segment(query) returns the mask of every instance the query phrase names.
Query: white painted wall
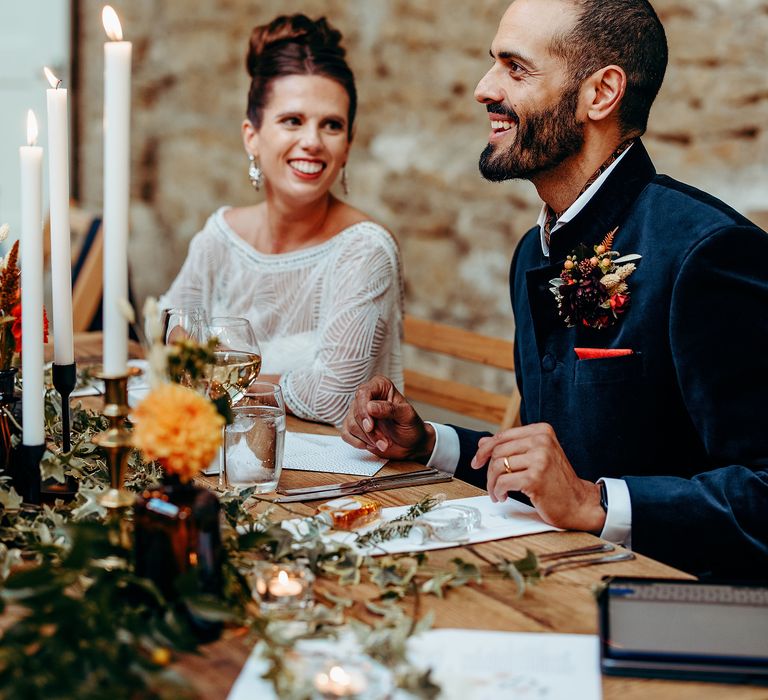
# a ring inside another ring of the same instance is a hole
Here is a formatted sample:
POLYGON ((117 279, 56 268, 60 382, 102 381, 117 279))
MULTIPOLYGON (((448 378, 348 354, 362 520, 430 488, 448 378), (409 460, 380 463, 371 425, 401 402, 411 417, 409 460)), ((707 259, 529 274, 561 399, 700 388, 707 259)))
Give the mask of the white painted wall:
MULTIPOLYGON (((48 85, 41 69, 47 64, 63 82, 63 87, 70 87, 70 0, 0 0, 0 223, 7 222, 11 227, 11 239, 20 235, 19 195, 19 159, 18 148, 26 143, 26 113, 29 108, 35 110, 40 132, 38 144, 46 148, 47 130, 45 107, 45 91, 48 85)), ((44 209, 47 213, 47 161, 44 176, 44 209)))

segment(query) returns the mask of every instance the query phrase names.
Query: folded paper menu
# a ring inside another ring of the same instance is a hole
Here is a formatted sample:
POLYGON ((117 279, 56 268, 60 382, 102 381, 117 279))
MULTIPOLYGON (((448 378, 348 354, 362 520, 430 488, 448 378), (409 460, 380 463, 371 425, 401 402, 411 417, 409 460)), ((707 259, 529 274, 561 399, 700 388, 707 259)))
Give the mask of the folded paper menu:
MULTIPOLYGON (((602 697, 598 637, 591 635, 540 633, 521 633, 460 629, 437 629, 424 632, 408 641, 408 660, 418 669, 432 669, 431 678, 441 689, 437 697, 441 700, 497 700, 501 698, 546 698, 550 700, 598 700, 602 697)), ((229 694, 228 700, 272 699, 276 697, 270 682, 262 677, 268 671, 268 663, 257 647, 251 655, 229 694)), ((343 659, 358 651, 349 637, 342 635, 338 640, 301 640, 296 646, 298 653, 326 653, 329 657, 343 659)), ((395 700, 404 700, 413 696, 397 689, 391 696, 395 700)))
POLYGON ((356 475, 366 477, 375 475, 387 461, 368 452, 350 446, 337 436, 286 432, 283 465, 284 469, 324 472, 356 475))

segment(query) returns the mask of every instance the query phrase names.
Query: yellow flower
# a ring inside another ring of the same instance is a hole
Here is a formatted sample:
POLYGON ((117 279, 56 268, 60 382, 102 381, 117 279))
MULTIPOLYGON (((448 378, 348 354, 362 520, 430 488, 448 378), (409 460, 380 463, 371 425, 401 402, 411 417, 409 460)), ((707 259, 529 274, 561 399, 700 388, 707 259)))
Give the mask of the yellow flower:
POLYGON ((141 450, 147 459, 159 462, 168 474, 179 476, 182 481, 188 481, 209 465, 221 443, 224 420, 210 401, 184 386, 168 383, 154 388, 133 412, 134 427, 133 436, 134 445, 141 450))

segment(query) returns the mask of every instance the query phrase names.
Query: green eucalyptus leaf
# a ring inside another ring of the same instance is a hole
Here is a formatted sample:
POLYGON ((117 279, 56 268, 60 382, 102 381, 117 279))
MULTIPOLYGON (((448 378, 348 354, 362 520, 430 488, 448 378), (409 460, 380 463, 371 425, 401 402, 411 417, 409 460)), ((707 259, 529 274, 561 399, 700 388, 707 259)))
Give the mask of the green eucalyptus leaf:
POLYGON ((54 455, 48 452, 44 458, 40 462, 41 479, 52 479, 59 483, 65 483, 64 463, 54 455))
POLYGON ((17 511, 23 502, 23 499, 12 486, 9 490, 0 489, 0 505, 2 505, 3 509, 7 511, 17 511))
POLYGON ((76 520, 83 520, 92 516, 97 516, 104 517, 107 512, 106 508, 102 506, 99 500, 104 493, 104 488, 86 488, 81 486, 79 490, 79 496, 83 498, 84 502, 72 511, 73 518, 76 520))
POLYGON ((479 568, 473 563, 467 562, 460 558, 455 558, 450 561, 456 567, 452 579, 449 585, 453 588, 461 586, 473 581, 478 584, 482 584, 482 577, 479 568))
POLYGON ((442 688, 434 682, 431 677, 431 668, 424 671, 413 668, 409 668, 400 672, 397 677, 397 683, 398 687, 406 691, 413 697, 423 700, 434 700, 439 697, 442 688))
POLYGON ((338 596, 335 595, 327 591, 323 591, 322 595, 328 600, 335 605, 344 608, 349 608, 354 605, 354 601, 350 599, 338 596))
POLYGON ((421 584, 421 592, 435 595, 440 598, 444 598, 443 587, 446 586, 454 577, 453 573, 443 572, 435 575, 421 584))

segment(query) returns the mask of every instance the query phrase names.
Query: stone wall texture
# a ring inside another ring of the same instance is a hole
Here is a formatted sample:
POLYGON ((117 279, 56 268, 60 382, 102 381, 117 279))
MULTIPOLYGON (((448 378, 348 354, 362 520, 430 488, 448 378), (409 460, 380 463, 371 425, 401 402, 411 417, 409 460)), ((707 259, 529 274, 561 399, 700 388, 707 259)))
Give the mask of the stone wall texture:
MULTIPOLYGON (((508 264, 518 239, 536 220, 540 206, 534 187, 524 182, 490 184, 478 176, 477 159, 488 138, 484 109, 472 99, 474 87, 489 65, 488 49, 506 0, 114 0, 128 40, 134 41, 130 263, 133 284, 139 298, 165 291, 183 261, 190 238, 218 205, 252 203, 256 196, 248 182, 240 132, 248 85, 243 58, 251 27, 282 13, 303 12, 313 17, 325 14, 343 33, 360 94, 357 132, 349 166, 350 201, 387 226, 398 237, 404 257, 407 312, 503 337, 513 336, 507 288, 508 264)), ((655 0, 668 34, 671 58, 665 85, 655 105, 645 140, 659 171, 711 191, 745 213, 768 211, 768 0, 655 0)), ((100 210, 102 198, 102 53, 101 0, 79 0, 79 124, 78 145, 80 198, 84 206, 100 210)), ((462 375, 485 385, 508 386, 509 379, 487 373, 462 375)), ((445 373, 456 369, 439 363, 445 373)))

